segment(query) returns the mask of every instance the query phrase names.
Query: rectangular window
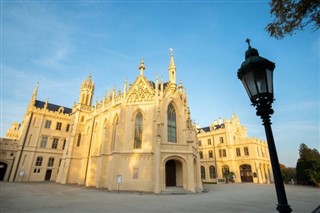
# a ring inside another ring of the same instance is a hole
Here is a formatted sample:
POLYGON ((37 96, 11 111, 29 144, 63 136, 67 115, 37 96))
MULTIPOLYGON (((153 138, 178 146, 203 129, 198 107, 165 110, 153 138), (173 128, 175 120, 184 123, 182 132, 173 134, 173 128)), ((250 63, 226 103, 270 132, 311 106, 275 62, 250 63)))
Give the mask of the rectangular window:
POLYGON ((66 132, 69 132, 70 126, 70 124, 67 124, 66 128, 66 132))
POLYGON ((241 153, 240 148, 236 148, 236 156, 241 156, 241 153))
POLYGON ((223 150, 219 149, 219 157, 222 157, 222 151, 223 150))
POLYGON ((61 122, 57 122, 56 129, 57 130, 61 130, 62 124, 61 122))
POLYGON ((213 151, 210 150, 209 153, 209 158, 213 158, 213 151))
POLYGON ((43 136, 41 139, 40 148, 46 148, 48 137, 47 136, 43 136))
POLYGON ((199 146, 203 145, 202 144, 200 139, 199 142, 199 146))
POLYGON ((48 129, 50 129, 51 125, 51 120, 46 120, 45 124, 45 128, 48 129))
POLYGON ((39 169, 35 168, 33 172, 36 173, 40 173, 40 169, 38 168, 39 169))
POLYGON ((62 150, 64 150, 66 143, 66 139, 64 139, 63 143, 62 150))
POLYGON ((248 147, 244 147, 244 154, 245 156, 249 156, 249 151, 248 147))
POLYGON ((224 141, 223 137, 221 137, 219 138, 220 142, 220 143, 224 143, 224 141))
POLYGON ((38 156, 36 159, 35 166, 42 166, 42 162, 43 158, 42 156, 38 156))
POLYGON ((209 146, 210 144, 211 146, 211 139, 208 139, 207 141, 209 146))
POLYGON ((223 157, 226 157, 227 156, 226 151, 226 149, 221 150, 223 151, 223 157))
POLYGON ((53 167, 54 163, 54 158, 52 157, 50 157, 48 161, 48 167, 53 167))
POLYGON ((52 149, 57 149, 58 145, 58 141, 59 139, 58 138, 54 138, 52 144, 52 149))
POLYGON ((77 143, 77 147, 79 147, 81 143, 81 133, 79 133, 77 143))

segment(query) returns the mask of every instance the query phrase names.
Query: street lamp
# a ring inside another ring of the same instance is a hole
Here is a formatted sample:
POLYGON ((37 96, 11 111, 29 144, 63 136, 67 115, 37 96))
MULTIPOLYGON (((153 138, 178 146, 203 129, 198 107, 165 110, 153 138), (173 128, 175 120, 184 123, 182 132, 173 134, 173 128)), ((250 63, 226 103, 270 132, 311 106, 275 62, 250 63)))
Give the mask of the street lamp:
POLYGON ((274 100, 273 89, 273 71, 276 64, 264 58, 259 56, 258 50, 250 46, 250 39, 245 40, 248 44, 248 49, 245 54, 245 61, 241 65, 237 73, 238 77, 242 82, 254 107, 257 109, 256 115, 261 117, 265 129, 267 141, 269 149, 270 157, 273 173, 276 191, 278 202, 277 208, 278 212, 283 213, 288 212, 292 212, 292 210, 288 204, 286 194, 280 169, 280 167, 276 149, 272 131, 270 118, 273 113, 272 104, 274 100))

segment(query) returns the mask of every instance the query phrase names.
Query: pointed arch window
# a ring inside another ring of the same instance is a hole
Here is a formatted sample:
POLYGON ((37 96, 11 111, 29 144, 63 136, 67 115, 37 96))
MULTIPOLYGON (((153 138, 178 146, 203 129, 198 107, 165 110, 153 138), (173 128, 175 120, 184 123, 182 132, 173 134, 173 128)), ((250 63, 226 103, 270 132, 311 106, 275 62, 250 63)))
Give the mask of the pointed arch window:
POLYGON ((176 112, 174 107, 172 103, 170 103, 168 107, 167 116, 167 120, 168 138, 168 142, 172 142, 175 143, 177 142, 176 133, 176 112))
POLYGON ((142 143, 142 133, 143 117, 141 113, 142 112, 138 112, 135 119, 134 142, 134 149, 141 149, 142 143))
POLYGON ((116 136, 117 132, 118 122, 118 115, 116 115, 116 117, 114 119, 113 125, 112 138, 111 147, 111 151, 114 151, 115 147, 116 136))

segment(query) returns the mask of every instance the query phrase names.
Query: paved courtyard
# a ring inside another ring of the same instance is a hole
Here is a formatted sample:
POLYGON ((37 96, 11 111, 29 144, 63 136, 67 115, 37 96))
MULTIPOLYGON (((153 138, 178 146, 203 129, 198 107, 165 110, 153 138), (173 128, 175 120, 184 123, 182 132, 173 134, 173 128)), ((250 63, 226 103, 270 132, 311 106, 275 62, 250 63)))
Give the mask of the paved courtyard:
MULTIPOLYGON (((76 212, 83 212, 87 213, 91 212, 118 213, 137 212, 141 213, 160 212, 184 213, 225 212, 245 212, 264 213, 276 212, 276 198, 274 185, 242 184, 232 184, 204 185, 207 192, 195 194, 182 194, 174 195, 170 194, 164 195, 165 194, 158 195, 145 193, 131 192, 110 192, 105 190, 92 188, 87 188, 75 185, 62 185, 50 182, 34 183, 22 183, 0 182, 0 213, 15 213, 24 212, 41 213, 46 212, 50 213, 65 212, 69 213, 76 212)), ((286 185, 286 191, 289 202, 295 213, 310 213, 320 205, 320 192, 319 188, 291 185, 286 185)))

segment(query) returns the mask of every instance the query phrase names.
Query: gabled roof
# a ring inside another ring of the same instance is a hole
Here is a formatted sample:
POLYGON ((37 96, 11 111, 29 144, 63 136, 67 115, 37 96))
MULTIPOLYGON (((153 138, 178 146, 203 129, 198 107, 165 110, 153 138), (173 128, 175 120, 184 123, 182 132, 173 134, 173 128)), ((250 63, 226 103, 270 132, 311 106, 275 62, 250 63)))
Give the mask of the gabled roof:
MULTIPOLYGON (((61 107, 63 108, 63 111, 61 111, 65 114, 69 114, 73 111, 71 110, 73 109, 65 107, 53 104, 49 103, 47 103, 47 109, 51 111, 55 111, 58 112, 61 107)), ((37 100, 36 99, 34 107, 35 106, 37 108, 43 109, 45 106, 46 102, 41 101, 37 100)))

